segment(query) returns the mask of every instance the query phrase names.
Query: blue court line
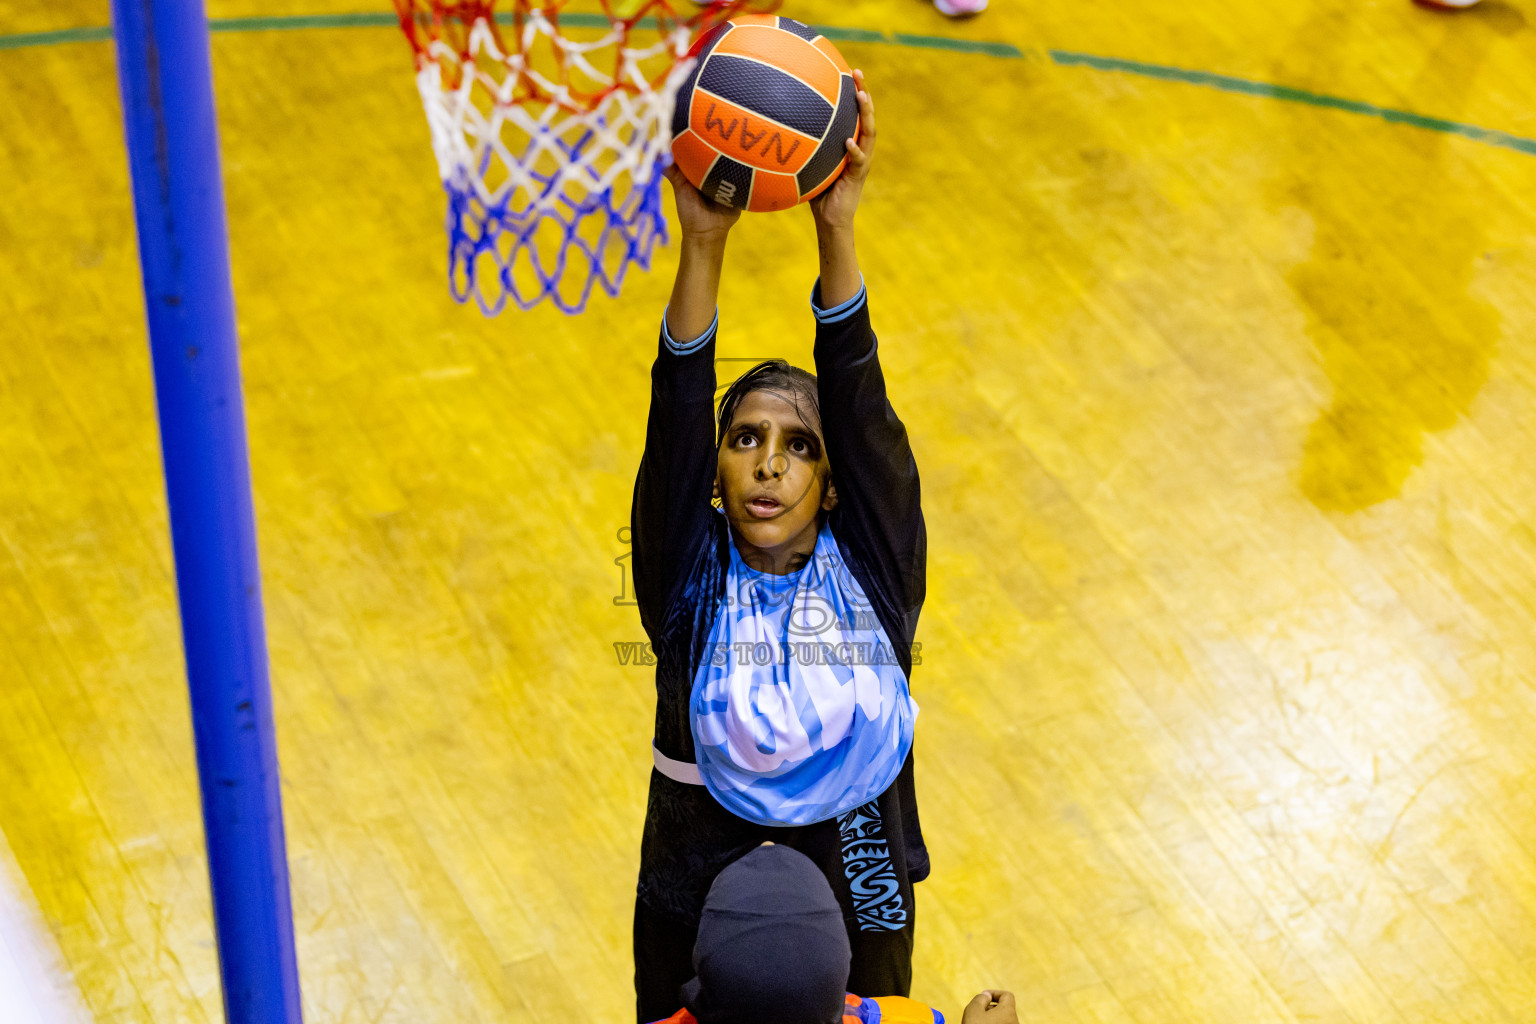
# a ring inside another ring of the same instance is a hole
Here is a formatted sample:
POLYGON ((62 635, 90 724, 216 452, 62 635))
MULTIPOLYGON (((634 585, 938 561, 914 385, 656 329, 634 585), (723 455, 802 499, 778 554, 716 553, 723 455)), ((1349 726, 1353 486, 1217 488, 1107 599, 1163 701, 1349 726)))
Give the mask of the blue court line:
MULTIPOLYGON (((1080 66, 1300 104, 1377 118, 1384 121, 1455 136, 1536 156, 1536 140, 1470 124, 1289 87, 1225 75, 1132 60, 1052 49, 1046 51, 1051 61, 1062 66, 1080 66)), ((885 32, 860 28, 818 25, 813 27, 834 41, 868 43, 981 55, 1004 59, 1022 59, 1025 53, 1017 46, 1004 42, 885 32)), ((210 19, 210 30, 216 33, 356 27, 385 27, 399 24, 394 12, 363 13, 210 19)), ((93 26, 48 32, 0 35, 0 50, 110 40, 112 35, 110 26, 93 26)), ((599 27, 609 24, 604 15, 571 13, 561 17, 563 23, 578 27, 599 27)), ((642 27, 652 19, 641 19, 642 27)))

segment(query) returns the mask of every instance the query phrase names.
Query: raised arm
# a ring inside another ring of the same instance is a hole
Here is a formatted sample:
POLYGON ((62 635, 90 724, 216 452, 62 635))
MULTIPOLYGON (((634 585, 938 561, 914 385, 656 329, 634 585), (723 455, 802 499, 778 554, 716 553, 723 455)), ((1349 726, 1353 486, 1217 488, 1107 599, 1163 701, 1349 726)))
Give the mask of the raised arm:
POLYGON ((847 140, 848 162, 842 174, 809 204, 816 224, 820 267, 820 307, 830 309, 846 303, 862 291, 863 285, 854 244, 854 218, 870 168, 876 139, 873 100, 866 89, 862 70, 854 70, 860 113, 858 136, 847 140))
POLYGON ((680 265, 662 327, 658 354, 652 370, 652 387, 645 448, 636 482, 631 519, 636 594, 643 625, 653 638, 659 635, 668 608, 709 536, 710 496, 717 469, 714 441, 714 343, 717 327, 717 298, 727 236, 740 213, 708 203, 673 166, 667 173, 677 199, 681 239, 680 265))
POLYGON ((664 173, 673 188, 679 215, 681 240, 680 264, 665 317, 666 330, 678 345, 686 346, 689 339, 697 339, 709 330, 715 319, 725 249, 729 231, 739 218, 741 212, 706 200, 673 163, 664 173))
POLYGON ((818 323, 815 352, 824 433, 839 501, 840 538, 880 581, 882 591, 897 599, 899 606, 890 610, 914 623, 925 592, 926 536, 921 510, 919 476, 906 431, 888 399, 854 242, 854 217, 869 170, 876 137, 873 106, 861 72, 854 71, 860 106, 860 136, 848 142, 849 164, 837 182, 811 203, 818 236, 821 275, 811 299, 818 323))

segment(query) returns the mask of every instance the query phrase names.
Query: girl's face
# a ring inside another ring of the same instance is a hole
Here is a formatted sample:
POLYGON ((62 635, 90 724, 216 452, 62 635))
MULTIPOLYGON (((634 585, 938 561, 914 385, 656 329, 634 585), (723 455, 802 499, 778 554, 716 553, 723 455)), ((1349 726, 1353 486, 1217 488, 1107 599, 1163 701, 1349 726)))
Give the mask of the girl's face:
POLYGON ((814 551, 820 512, 836 507, 835 489, 829 484, 830 468, 819 431, 810 426, 791 402, 774 391, 753 391, 741 398, 718 452, 715 493, 734 528, 733 532, 744 561, 755 570, 778 574, 792 572, 801 567, 814 551))

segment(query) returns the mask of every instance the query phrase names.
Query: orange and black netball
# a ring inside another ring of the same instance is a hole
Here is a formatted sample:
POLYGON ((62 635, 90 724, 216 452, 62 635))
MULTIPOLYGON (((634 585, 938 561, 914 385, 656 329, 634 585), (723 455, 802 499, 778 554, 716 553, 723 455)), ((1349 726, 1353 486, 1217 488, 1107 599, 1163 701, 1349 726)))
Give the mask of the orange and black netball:
POLYGON ((787 17, 756 15, 737 18, 721 25, 703 38, 697 65, 677 94, 673 117, 673 156, 681 171, 707 198, 729 207, 759 212, 784 209, 813 198, 834 181, 847 162, 846 139, 857 138, 859 123, 857 91, 850 67, 830 41, 811 27, 787 17))

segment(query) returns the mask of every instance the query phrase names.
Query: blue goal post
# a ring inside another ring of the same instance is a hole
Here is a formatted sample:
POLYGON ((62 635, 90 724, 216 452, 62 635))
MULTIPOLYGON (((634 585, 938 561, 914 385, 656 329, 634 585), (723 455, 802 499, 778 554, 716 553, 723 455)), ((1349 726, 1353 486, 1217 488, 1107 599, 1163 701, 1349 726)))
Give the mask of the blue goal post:
POLYGON ((112 0, 112 16, 150 343, 225 1012, 228 1024, 301 1024, 301 1014, 256 541, 206 14, 202 0, 112 0))

